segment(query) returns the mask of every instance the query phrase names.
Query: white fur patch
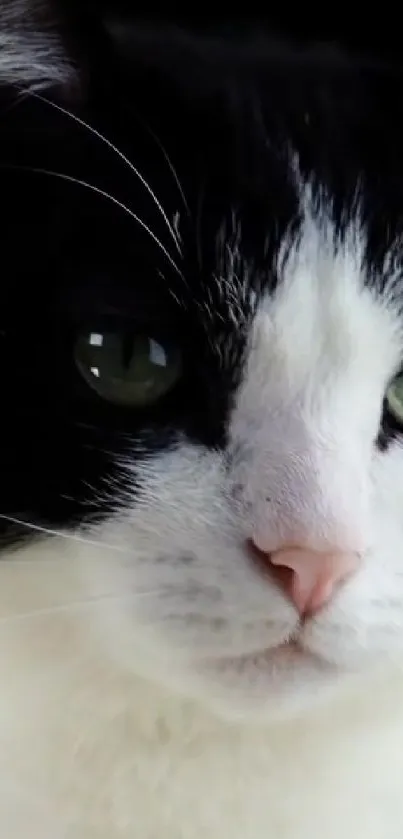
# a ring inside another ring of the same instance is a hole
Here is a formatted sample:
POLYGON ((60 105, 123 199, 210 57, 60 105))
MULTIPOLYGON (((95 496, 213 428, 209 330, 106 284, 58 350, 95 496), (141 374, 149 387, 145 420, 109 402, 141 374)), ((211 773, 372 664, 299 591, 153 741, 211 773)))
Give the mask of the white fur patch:
POLYGON ((401 781, 403 770, 403 447, 395 441, 384 454, 375 447, 385 389, 401 358, 402 340, 395 312, 363 286, 362 233, 352 222, 343 240, 336 243, 326 212, 318 219, 308 213, 299 242, 281 263, 283 276, 274 300, 263 300, 256 313, 242 381, 230 420, 228 451, 222 454, 183 442, 176 449, 142 462, 127 460, 121 467, 141 483, 139 498, 129 489, 112 519, 78 541, 56 536, 6 555, 0 564, 0 738, 1 742, 0 825, 4 836, 56 837, 170 839, 341 839, 400 839, 403 828, 401 781), (333 546, 361 551, 361 568, 327 607, 300 630, 306 656, 278 647, 299 629, 298 614, 282 592, 259 574, 246 549, 246 540, 257 531, 275 547, 295 538, 314 547, 333 546))

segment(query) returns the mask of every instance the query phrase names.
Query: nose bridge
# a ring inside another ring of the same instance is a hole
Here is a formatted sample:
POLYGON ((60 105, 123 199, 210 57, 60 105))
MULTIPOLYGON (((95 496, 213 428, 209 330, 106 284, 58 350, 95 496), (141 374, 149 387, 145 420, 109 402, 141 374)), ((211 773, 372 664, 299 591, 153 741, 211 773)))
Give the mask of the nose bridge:
POLYGON ((254 520, 256 541, 267 550, 275 550, 282 545, 305 545, 307 549, 320 552, 337 549, 347 552, 361 550, 366 499, 363 464, 360 460, 360 454, 354 446, 317 436, 313 441, 307 434, 305 439, 297 441, 291 447, 277 446, 258 466, 259 477, 255 490, 254 520))

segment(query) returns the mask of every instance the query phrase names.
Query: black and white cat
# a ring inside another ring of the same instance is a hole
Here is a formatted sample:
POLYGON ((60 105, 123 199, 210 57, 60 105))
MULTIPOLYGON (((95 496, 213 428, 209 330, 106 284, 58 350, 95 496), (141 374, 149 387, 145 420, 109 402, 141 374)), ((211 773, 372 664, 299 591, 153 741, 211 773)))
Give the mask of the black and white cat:
POLYGON ((0 836, 12 839, 402 839, 403 823, 403 75, 401 68, 317 46, 303 48, 271 39, 256 27, 151 24, 117 13, 118 3, 1 1, 0 10, 0 178, 2 201, 0 323, 1 438, 0 683, 0 836))

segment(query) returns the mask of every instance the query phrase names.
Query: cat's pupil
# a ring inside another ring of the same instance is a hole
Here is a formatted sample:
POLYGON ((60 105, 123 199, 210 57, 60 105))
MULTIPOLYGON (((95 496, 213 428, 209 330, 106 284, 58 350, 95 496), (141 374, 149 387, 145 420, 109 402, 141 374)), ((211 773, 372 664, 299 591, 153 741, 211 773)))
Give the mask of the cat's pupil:
POLYGON ((121 353, 122 357, 121 359, 122 367, 127 370, 132 362, 133 355, 135 347, 135 336, 132 331, 124 333, 122 337, 121 353))

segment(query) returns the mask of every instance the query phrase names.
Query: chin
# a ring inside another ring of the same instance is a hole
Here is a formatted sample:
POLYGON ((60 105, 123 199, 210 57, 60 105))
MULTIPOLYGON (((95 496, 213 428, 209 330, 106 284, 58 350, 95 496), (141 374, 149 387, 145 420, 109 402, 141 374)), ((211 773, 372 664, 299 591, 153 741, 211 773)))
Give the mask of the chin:
POLYGON ((325 705, 363 675, 363 671, 349 669, 328 661, 297 642, 284 642, 276 647, 254 653, 199 660, 178 668, 167 668, 169 672, 163 675, 164 686, 202 705, 210 712, 229 722, 242 722, 254 724, 271 724, 299 716, 325 705))

